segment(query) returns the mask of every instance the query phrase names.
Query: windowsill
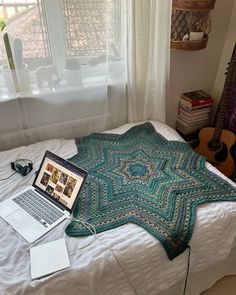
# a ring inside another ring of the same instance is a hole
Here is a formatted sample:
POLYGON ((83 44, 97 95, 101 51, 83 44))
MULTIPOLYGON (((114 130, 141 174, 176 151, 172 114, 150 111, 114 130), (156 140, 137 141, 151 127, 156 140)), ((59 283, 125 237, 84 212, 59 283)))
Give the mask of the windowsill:
POLYGON ((31 84, 31 88, 30 90, 13 93, 9 94, 6 89, 2 88, 1 90, 0 88, 0 103, 3 102, 16 99, 18 98, 29 97, 39 97, 50 96, 58 94, 67 94, 73 92, 77 92, 84 91, 107 85, 110 86, 117 86, 124 85, 124 78, 116 79, 109 79, 107 83, 106 78, 105 76, 101 77, 95 77, 87 79, 83 79, 83 81, 81 85, 77 86, 71 86, 67 85, 66 81, 61 81, 60 85, 51 89, 47 88, 40 88, 42 89, 37 88, 36 84, 31 84))
POLYGON ((46 97, 53 96, 59 94, 67 94, 73 92, 77 92, 95 89, 99 87, 107 85, 112 86, 120 86, 125 84, 126 79, 124 73, 120 72, 119 74, 116 72, 109 72, 109 74, 106 73, 106 68, 104 65, 105 64, 97 66, 95 72, 93 69, 92 71, 85 68, 83 68, 82 77, 82 81, 80 84, 78 81, 78 86, 70 86, 64 79, 50 89, 46 83, 43 84, 43 87, 39 88, 36 82, 36 79, 33 73, 30 73, 30 89, 26 91, 16 92, 12 93, 8 91, 4 84, 2 76, 0 76, 0 102, 12 100, 19 98, 34 97, 46 97))

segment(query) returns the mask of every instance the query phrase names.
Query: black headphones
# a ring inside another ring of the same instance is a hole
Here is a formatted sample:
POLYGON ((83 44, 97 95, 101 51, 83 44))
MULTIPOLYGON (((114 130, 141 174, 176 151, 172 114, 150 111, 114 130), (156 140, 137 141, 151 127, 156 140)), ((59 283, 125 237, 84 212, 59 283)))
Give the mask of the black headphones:
POLYGON ((33 168, 33 162, 31 160, 25 159, 19 159, 14 162, 11 162, 11 168, 22 175, 23 176, 25 176, 30 173, 30 172, 33 168))

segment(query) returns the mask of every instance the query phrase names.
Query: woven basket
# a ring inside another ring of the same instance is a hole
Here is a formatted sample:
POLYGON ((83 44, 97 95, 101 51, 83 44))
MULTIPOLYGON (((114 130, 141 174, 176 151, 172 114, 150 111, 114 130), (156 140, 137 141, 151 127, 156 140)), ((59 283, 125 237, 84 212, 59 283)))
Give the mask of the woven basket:
POLYGON ((172 4, 172 8, 184 10, 201 11, 208 11, 213 9, 215 4, 215 0, 173 0, 172 4))
POLYGON ((207 43, 208 41, 208 37, 204 37, 202 40, 192 41, 171 40, 171 49, 176 50, 174 49, 183 50, 192 51, 196 50, 200 50, 206 48, 207 43))

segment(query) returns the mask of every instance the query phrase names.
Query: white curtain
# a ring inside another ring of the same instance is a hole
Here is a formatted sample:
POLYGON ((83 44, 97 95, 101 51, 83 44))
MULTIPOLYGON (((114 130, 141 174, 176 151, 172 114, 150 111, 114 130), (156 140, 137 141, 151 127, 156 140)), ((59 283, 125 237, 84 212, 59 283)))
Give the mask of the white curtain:
MULTIPOLYGON (((1 111, 0 126, 0 151, 18 146, 52 138, 73 138, 115 127, 127 122, 127 111, 125 99, 125 91, 126 87, 124 50, 125 46, 125 30, 123 34, 124 0, 90 0, 86 1, 62 0, 25 0, 14 4, 16 14, 6 16, 6 28, 1 32, 0 53, 0 64, 1 68, 0 81, 0 107, 1 111)), ((12 1, 4 0, 5 11, 12 11, 12 1)))
MULTIPOLYGON (((1 68, 0 83, 0 150, 3 150, 51 138, 73 138, 119 126, 127 122, 151 119, 165 122, 165 106, 169 76, 169 45, 171 10, 171 0, 90 0, 86 1, 74 0, 23 0, 30 3, 25 10, 16 8, 18 15, 9 17, 6 28, 1 34, 1 39, 7 31, 14 64, 9 60, 3 40, 0 44, 0 64, 1 68)), ((5 6, 12 1, 4 0, 5 6)))
POLYGON ((171 9, 171 0, 128 0, 127 15, 127 62, 128 68, 127 72, 128 82, 128 120, 131 122, 150 119, 165 122, 166 118, 166 98, 168 93, 170 46, 171 9))

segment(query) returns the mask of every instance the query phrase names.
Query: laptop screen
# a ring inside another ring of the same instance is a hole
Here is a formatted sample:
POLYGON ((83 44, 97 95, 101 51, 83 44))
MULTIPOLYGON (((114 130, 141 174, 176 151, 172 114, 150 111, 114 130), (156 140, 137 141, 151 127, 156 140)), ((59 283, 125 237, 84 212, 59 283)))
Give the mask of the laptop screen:
POLYGON ((33 185, 41 191, 45 193, 48 198, 59 204, 63 207, 67 209, 71 212, 75 204, 76 198, 87 176, 87 172, 84 170, 64 159, 48 151, 46 152, 33 185))

